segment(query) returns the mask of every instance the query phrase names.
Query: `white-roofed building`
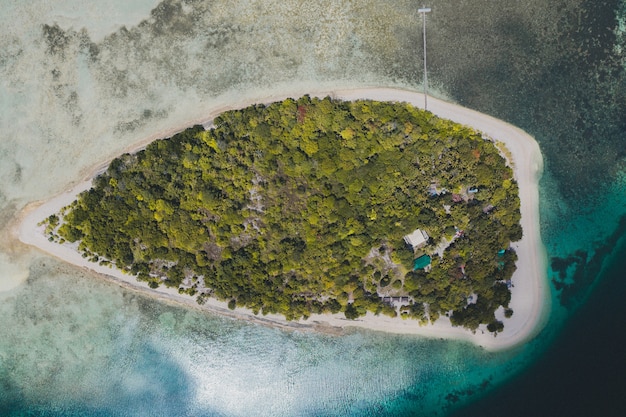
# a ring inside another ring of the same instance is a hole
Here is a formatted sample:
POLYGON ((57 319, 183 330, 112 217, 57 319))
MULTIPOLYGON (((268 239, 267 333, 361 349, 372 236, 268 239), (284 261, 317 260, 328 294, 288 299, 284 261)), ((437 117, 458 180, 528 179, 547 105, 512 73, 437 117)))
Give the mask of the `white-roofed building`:
POLYGON ((428 234, 424 230, 417 229, 410 234, 405 236, 404 237, 404 241, 414 249, 418 248, 426 244, 429 238, 428 234))

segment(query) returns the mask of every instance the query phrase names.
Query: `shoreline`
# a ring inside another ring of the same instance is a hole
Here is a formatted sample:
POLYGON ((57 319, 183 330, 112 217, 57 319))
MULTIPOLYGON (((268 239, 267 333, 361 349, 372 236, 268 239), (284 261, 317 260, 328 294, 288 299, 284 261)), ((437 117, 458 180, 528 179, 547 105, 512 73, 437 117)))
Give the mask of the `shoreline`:
MULTIPOLYGON (((251 310, 239 307, 234 311, 228 309, 227 303, 209 297, 205 305, 198 305, 194 297, 178 293, 177 289, 162 287, 153 289, 116 269, 89 262, 71 247, 48 241, 44 233, 44 227, 36 226, 39 222, 71 203, 79 193, 90 188, 92 180, 111 162, 98 164, 87 178, 68 190, 44 202, 31 203, 22 210, 14 232, 21 241, 66 262, 102 275, 123 287, 141 291, 169 301, 185 304, 221 315, 286 329, 323 331, 329 333, 341 333, 344 329, 357 328, 401 334, 412 334, 426 337, 465 340, 492 351, 508 349, 528 341, 542 329, 547 319, 550 299, 546 270, 546 254, 540 235, 538 182, 543 169, 543 159, 537 142, 521 129, 487 115, 429 96, 429 111, 436 115, 470 127, 497 141, 503 142, 512 155, 514 174, 519 186, 521 220, 523 239, 513 244, 518 254, 517 268, 512 278, 510 307, 515 311, 511 318, 505 319, 501 307, 495 316, 504 323, 504 330, 495 337, 486 331, 484 324, 474 333, 464 328, 452 327, 447 317, 442 316, 433 324, 420 326, 416 320, 375 316, 371 313, 356 320, 348 320, 341 314, 313 314, 309 319, 290 322, 280 315, 254 315, 251 310)), ((423 109, 424 97, 421 93, 391 88, 358 88, 345 90, 340 89, 316 92, 308 91, 309 95, 319 97, 329 96, 344 100, 368 99, 382 101, 407 102, 423 109)), ((242 102, 214 106, 204 120, 143 139, 121 152, 136 152, 157 138, 168 137, 194 124, 208 125, 217 115, 227 110, 241 108, 257 103, 269 103, 291 97, 296 98, 308 92, 299 94, 279 94, 268 97, 250 98, 242 102)))

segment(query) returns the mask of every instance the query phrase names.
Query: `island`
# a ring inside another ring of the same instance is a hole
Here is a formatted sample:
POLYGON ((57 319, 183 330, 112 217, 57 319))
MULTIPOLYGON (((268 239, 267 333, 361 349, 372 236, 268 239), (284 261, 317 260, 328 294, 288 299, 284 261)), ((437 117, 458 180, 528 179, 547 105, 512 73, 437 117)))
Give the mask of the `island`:
POLYGON ((528 231, 520 225, 520 198, 513 153, 502 143, 471 128, 433 115, 397 98, 387 101, 304 96, 297 100, 289 99, 220 113, 207 129, 198 125, 115 159, 73 202, 48 215, 38 227, 52 245, 68 247, 89 263, 146 283, 152 290, 164 285, 203 306, 220 300, 228 309, 295 322, 333 323, 344 318, 343 326, 375 320, 403 322, 416 329, 437 327, 438 323, 470 329, 471 334, 506 334, 505 322, 517 316, 510 304, 519 246, 514 246, 528 231))

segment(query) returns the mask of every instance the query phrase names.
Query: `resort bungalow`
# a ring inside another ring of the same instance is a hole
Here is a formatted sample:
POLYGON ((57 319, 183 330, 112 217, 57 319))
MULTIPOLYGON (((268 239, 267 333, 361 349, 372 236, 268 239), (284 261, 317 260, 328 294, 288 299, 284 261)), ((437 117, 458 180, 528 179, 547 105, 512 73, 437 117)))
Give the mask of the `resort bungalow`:
POLYGON ((404 241, 414 249, 416 249, 426 244, 429 238, 428 234, 424 230, 417 229, 410 234, 405 236, 404 237, 404 241))

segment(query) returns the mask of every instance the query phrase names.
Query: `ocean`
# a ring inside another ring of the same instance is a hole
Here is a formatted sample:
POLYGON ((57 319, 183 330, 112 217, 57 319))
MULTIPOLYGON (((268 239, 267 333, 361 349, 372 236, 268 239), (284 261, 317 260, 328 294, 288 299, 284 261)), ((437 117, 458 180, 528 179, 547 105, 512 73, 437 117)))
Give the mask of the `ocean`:
POLYGON ((124 289, 30 249, 9 236, 17 215, 29 203, 55 195, 89 174, 93 167, 119 154, 134 143, 198 121, 217 103, 237 103, 244 98, 294 90, 370 86, 390 86, 422 90, 422 21, 412 1, 193 0, 139 1, 105 0, 91 4, 76 0, 0 1, 0 231, 0 365, 0 416, 316 416, 577 415, 622 416, 626 411, 623 345, 625 220, 626 88, 624 65, 626 5, 620 0, 472 0, 431 0, 428 24, 429 92, 510 122, 536 136, 544 155, 545 171, 540 186, 541 232, 548 255, 548 276, 552 285, 552 310, 546 327, 533 341, 507 352, 491 353, 465 343, 360 331, 341 336, 281 330, 233 320, 160 301, 124 289))

